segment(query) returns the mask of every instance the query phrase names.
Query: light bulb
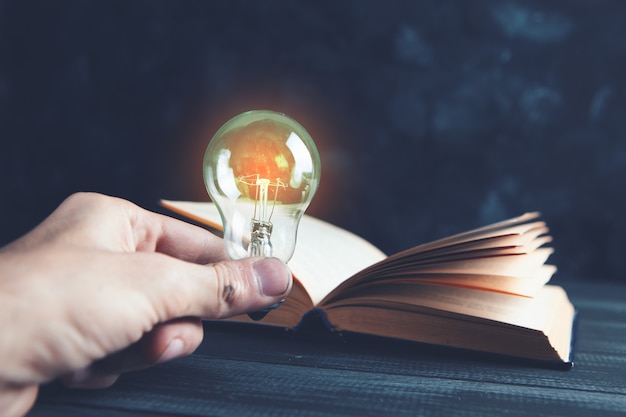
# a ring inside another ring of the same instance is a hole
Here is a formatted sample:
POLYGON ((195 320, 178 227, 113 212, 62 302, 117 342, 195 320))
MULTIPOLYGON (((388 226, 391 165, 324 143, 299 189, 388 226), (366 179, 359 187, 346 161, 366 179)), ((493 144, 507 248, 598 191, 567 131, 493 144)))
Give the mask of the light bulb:
POLYGON ((273 256, 286 262, 292 257, 296 244, 298 223, 318 188, 320 176, 320 161, 317 149, 310 135, 299 123, 281 113, 261 110, 243 113, 226 122, 215 134, 206 149, 203 165, 204 180, 208 193, 220 212, 224 230, 225 249, 230 259, 239 259, 252 256, 273 256))

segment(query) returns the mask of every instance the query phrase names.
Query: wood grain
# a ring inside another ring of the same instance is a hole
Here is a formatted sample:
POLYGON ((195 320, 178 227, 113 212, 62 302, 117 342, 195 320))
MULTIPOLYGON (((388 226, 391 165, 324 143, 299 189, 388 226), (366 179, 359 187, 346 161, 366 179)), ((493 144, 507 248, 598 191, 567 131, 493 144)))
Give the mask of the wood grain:
POLYGON ((566 287, 579 312, 575 367, 566 371, 540 367, 488 356, 413 344, 358 337, 343 341, 328 339, 316 342, 275 330, 243 328, 226 324, 207 324, 204 342, 194 355, 150 369, 125 375, 113 388, 99 391, 69 390, 54 383, 42 388, 41 396, 29 416, 266 416, 420 416, 453 415, 473 416, 492 415, 532 416, 624 416, 626 412, 626 287, 585 284, 571 284, 566 287))

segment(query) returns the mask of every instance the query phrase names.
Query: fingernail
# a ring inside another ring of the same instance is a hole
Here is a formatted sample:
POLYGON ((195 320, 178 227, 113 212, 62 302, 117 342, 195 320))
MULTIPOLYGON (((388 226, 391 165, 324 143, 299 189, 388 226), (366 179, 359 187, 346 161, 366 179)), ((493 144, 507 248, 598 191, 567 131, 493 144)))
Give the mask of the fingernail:
POLYGON ((268 258, 257 261, 253 265, 254 274, 260 282, 261 291, 263 295, 272 297, 282 295, 287 291, 290 281, 291 273, 286 265, 278 259, 274 258, 268 258))
POLYGON ((156 362, 157 363, 162 363, 180 357, 184 355, 184 344, 182 340, 178 338, 176 338, 169 342, 167 347, 156 362))

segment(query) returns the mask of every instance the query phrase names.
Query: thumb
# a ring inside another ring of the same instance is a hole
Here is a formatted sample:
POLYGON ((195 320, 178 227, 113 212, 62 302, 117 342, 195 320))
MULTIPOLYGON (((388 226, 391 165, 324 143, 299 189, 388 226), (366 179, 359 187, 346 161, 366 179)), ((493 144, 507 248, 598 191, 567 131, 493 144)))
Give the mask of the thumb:
POLYGON ((161 320, 170 320, 180 317, 191 316, 209 319, 223 318, 264 309, 278 302, 288 294, 293 284, 292 275, 286 264, 275 258, 247 258, 235 261, 225 261, 204 265, 185 263, 189 268, 176 268, 177 273, 166 274, 173 278, 171 292, 161 286, 162 305, 166 307, 161 316, 161 320), (179 275, 185 269, 184 276, 179 275))

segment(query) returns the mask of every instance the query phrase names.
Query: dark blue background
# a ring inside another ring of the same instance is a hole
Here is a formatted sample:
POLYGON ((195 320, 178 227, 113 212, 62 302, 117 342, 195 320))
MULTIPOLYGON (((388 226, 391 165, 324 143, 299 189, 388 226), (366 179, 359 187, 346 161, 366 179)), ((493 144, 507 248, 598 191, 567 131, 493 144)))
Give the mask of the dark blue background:
POLYGON ((198 135, 200 127, 211 133, 230 117, 248 109, 267 108, 284 112, 300 121, 319 143, 324 173, 320 191, 309 212, 362 235, 389 253, 439 237, 532 210, 540 210, 552 228, 557 251, 552 259, 560 268, 555 280, 626 281, 626 199, 623 192, 626 175, 626 3, 616 0, 517 1, 513 0, 375 1, 136 1, 57 1, 0 0, 0 245, 34 227, 72 191, 89 190, 122 196, 154 210, 159 198, 206 200, 200 164, 210 134, 198 135))

